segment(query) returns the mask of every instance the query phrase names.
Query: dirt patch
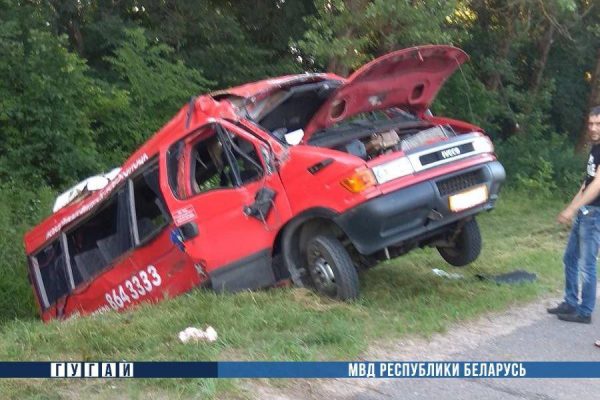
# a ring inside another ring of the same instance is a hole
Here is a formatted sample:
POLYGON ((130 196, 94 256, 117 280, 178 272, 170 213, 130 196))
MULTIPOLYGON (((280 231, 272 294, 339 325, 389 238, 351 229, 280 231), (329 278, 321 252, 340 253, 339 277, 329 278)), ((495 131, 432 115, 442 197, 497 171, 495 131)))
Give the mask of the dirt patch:
POLYGON ((298 288, 292 291, 292 297, 295 302, 301 304, 304 308, 320 312, 324 312, 332 309, 339 308, 344 306, 344 304, 338 301, 319 296, 312 291, 307 289, 302 288, 298 288))

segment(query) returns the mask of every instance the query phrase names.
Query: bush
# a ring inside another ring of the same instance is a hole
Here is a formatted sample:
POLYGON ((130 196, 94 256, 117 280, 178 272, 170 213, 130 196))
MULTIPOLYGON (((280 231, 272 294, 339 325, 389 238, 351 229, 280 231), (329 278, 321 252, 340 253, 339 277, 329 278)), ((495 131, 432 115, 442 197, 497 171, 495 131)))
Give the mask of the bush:
POLYGON ((568 198, 578 191, 584 177, 585 165, 585 158, 574 154, 573 150, 574 146, 566 137, 555 134, 546 135, 542 134, 531 134, 529 135, 516 135, 504 141, 497 143, 496 149, 499 159, 503 164, 507 173, 507 184, 515 188, 527 190, 531 195, 540 197, 559 196, 568 198))
POLYGON ((23 235, 33 225, 39 223, 41 219, 49 213, 54 194, 48 187, 42 187, 32 190, 23 188, 12 182, 0 184, 0 252, 3 256, 0 260, 0 323, 13 318, 31 318, 36 316, 36 310, 32 290, 27 277, 27 265, 23 243, 23 235))

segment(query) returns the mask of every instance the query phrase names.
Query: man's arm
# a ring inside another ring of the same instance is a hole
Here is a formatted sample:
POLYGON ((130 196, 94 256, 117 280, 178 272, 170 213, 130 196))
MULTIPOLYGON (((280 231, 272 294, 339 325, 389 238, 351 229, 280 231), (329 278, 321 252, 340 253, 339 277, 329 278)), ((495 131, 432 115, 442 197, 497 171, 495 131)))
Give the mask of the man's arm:
POLYGON ((570 223, 573 219, 580 207, 587 205, 596 199, 600 193, 600 166, 596 170, 596 175, 592 181, 587 187, 585 191, 583 190, 584 186, 583 184, 578 193, 574 197, 571 202, 559 215, 557 219, 559 223, 564 223, 562 224, 570 223))
POLYGON ((578 204, 579 203, 585 188, 585 183, 581 185, 580 189, 576 195, 573 198, 569 204, 566 208, 575 208, 576 204, 578 204))

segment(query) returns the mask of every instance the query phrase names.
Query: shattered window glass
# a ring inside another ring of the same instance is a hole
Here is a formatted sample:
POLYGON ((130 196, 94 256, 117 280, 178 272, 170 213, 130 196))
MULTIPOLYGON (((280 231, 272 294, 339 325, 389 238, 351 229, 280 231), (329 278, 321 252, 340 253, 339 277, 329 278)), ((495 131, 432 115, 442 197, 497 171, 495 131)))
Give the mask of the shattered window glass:
POLYGON ((133 242, 130 229, 129 216, 129 208, 125 190, 121 189, 118 193, 109 198, 101 209, 90 218, 79 225, 67 234, 67 240, 73 273, 74 282, 76 286, 84 282, 88 282, 100 273, 116 259, 133 247, 133 242))
MULTIPOLYGON (((46 308, 55 303, 57 299, 63 296, 69 292, 68 278, 66 268, 64 255, 58 239, 41 250, 33 256, 32 261, 35 268, 39 270, 39 274, 45 295, 46 308)), ((45 298, 42 294, 41 298, 45 298)))
POLYGON ((140 243, 144 242, 159 232, 169 221, 168 213, 160 190, 159 184, 158 165, 156 164, 133 179, 134 202, 135 206, 136 219, 139 241, 140 243))

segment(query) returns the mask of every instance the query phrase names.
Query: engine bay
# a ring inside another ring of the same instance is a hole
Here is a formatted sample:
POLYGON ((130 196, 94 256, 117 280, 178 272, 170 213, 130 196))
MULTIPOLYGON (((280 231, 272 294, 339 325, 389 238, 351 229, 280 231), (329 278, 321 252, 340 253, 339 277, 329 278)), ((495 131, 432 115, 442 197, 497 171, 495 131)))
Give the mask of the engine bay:
MULTIPOLYGON (((393 107, 356 114, 334 125, 316 132, 309 137, 307 145, 334 149, 354 155, 364 160, 369 160, 390 152, 406 151, 455 136, 456 134, 451 127, 438 125, 420 119, 413 114, 398 107, 393 107)), ((286 134, 304 129, 324 103, 342 83, 334 80, 325 80, 280 89, 262 100, 249 102, 243 106, 246 114, 254 120, 280 142, 295 145, 295 141, 288 141, 286 134)))
POLYGON ((456 135, 450 126, 434 125, 428 122, 415 119, 407 120, 403 117, 400 121, 396 118, 383 121, 374 121, 366 119, 355 120, 341 126, 335 127, 316 133, 309 143, 315 146, 331 148, 357 156, 364 160, 370 160, 385 154, 398 151, 406 152, 415 148, 445 140, 456 135))

